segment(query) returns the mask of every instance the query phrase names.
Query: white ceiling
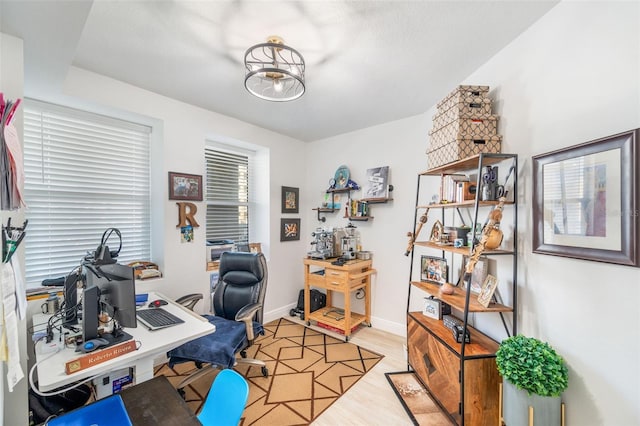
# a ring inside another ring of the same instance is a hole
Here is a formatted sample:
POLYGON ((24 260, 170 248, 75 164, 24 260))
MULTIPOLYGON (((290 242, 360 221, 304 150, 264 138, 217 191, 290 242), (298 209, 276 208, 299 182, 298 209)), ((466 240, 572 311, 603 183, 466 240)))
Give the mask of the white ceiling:
POLYGON ((60 90, 69 66, 73 65, 305 141, 312 141, 425 112, 455 86, 553 7, 558 1, 375 1, 318 0, 312 1, 221 1, 158 1, 74 0, 68 1, 0 0, 0 31, 25 39, 25 93, 32 97, 60 90), (248 46, 263 42, 272 34, 278 35, 305 57, 307 90, 300 100, 282 103, 268 102, 252 96, 244 88, 243 55, 248 46))

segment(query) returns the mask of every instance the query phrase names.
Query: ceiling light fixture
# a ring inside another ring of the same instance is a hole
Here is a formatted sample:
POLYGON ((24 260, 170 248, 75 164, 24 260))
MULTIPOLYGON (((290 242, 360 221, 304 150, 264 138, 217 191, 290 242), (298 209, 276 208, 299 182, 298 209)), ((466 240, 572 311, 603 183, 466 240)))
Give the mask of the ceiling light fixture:
POLYGON ((303 95, 305 91, 305 65, 304 58, 294 49, 285 45, 283 39, 277 36, 270 36, 265 43, 254 45, 246 51, 244 61, 246 70, 245 81, 245 87, 252 94, 262 99, 279 102, 295 100, 303 95))

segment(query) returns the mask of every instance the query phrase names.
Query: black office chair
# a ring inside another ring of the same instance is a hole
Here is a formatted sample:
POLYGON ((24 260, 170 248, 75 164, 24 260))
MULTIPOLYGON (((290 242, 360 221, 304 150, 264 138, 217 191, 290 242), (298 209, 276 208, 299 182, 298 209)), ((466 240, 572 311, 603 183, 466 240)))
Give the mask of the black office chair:
MULTIPOLYGON (((183 362, 194 361, 200 370, 185 379, 178 385, 179 390, 217 368, 231 368, 240 363, 261 367, 262 374, 267 378, 268 370, 264 361, 246 358, 246 349, 252 345, 256 335, 265 333, 262 327, 263 317, 263 306, 268 278, 266 259, 262 253, 225 252, 220 256, 219 279, 213 290, 212 299, 212 307, 215 315, 202 315, 217 327, 214 333, 196 339, 168 352, 170 366, 183 362), (235 356, 240 352, 241 358, 235 356), (203 368, 203 364, 210 364, 203 368)), ((176 300, 191 310, 199 300, 203 298, 202 294, 190 294, 176 300)))

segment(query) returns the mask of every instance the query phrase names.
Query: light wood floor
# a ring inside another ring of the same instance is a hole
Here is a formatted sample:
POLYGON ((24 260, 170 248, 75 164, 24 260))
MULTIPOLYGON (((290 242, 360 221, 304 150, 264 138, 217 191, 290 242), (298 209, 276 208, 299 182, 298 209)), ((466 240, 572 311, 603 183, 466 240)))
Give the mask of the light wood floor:
MULTIPOLYGON (((403 426, 411 426, 413 423, 389 384, 384 374, 392 372, 406 371, 407 367, 404 348, 405 338, 369 327, 361 327, 350 337, 350 342, 383 355, 383 359, 369 372, 313 422, 312 426, 384 425, 403 426)), ((429 414, 424 426, 448 426, 452 424, 441 412, 435 404, 433 414, 429 414)), ((339 338, 343 336, 312 326, 313 328, 339 338)), ((287 319, 303 324, 299 317, 286 317, 287 319)))

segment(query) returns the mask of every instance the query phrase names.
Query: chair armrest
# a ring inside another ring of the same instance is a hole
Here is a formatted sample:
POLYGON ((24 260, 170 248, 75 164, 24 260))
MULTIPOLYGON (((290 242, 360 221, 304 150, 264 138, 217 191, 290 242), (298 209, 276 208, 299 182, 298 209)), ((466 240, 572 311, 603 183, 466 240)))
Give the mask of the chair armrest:
POLYGON ((254 341, 254 337, 253 323, 252 319, 255 314, 262 306, 260 303, 246 305, 239 310, 236 315, 235 318, 236 321, 241 321, 245 323, 247 337, 250 342, 254 341))
POLYGON ((193 311, 195 306, 199 300, 203 299, 203 295, 201 293, 197 293, 195 294, 189 294, 176 299, 176 303, 180 304, 193 311))

